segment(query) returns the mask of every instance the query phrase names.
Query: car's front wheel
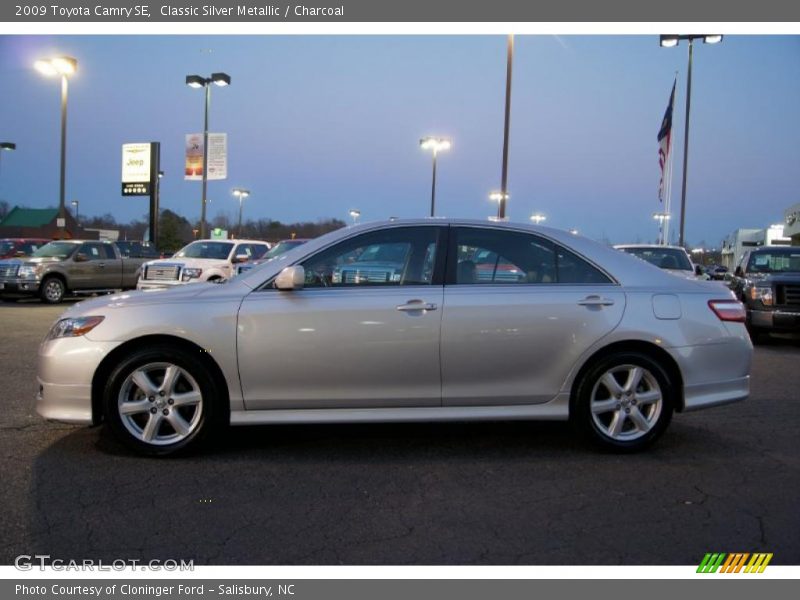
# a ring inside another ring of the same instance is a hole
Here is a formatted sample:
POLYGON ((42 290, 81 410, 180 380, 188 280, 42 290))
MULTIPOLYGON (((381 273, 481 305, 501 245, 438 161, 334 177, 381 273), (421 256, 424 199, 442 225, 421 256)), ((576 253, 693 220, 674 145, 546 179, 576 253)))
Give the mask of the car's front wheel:
POLYGON ((135 351, 126 357, 111 373, 105 386, 103 399, 106 420, 115 434, 130 448, 148 455, 166 455, 193 450, 209 438, 210 432, 222 423, 223 408, 220 403, 223 399, 213 378, 209 375, 207 366, 194 354, 178 347, 164 346, 135 351))
POLYGON ((66 288, 64 283, 58 276, 52 276, 47 278, 42 282, 40 290, 40 297, 43 302, 50 304, 57 304, 61 302, 66 292, 66 288))
POLYGON ((655 360, 646 354, 637 352, 620 352, 602 358, 589 368, 578 383, 573 417, 584 432, 595 443, 605 448, 620 451, 638 451, 648 446, 664 433, 670 421, 674 407, 674 385, 665 369, 655 360))

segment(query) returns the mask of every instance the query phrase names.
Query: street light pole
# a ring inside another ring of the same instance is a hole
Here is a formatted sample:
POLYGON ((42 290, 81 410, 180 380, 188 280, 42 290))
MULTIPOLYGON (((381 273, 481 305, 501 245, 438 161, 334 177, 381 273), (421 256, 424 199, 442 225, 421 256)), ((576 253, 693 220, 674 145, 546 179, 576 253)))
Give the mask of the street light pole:
POLYGON ((68 76, 74 74, 77 69, 77 60, 71 57, 61 56, 49 59, 36 61, 34 65, 39 72, 47 76, 61 75, 61 134, 60 157, 60 182, 58 222, 58 239, 66 238, 65 225, 66 210, 65 205, 66 150, 67 113, 68 97, 68 76))
POLYGON ((501 191, 502 197, 498 205, 498 218, 502 220, 505 219, 506 210, 507 192, 508 155, 509 147, 510 120, 511 98, 512 73, 514 46, 514 38, 513 34, 509 34, 507 38, 507 70, 505 100, 504 138, 502 164, 501 187, 501 191))
POLYGON ((716 34, 706 34, 676 35, 660 35, 660 47, 676 47, 682 39, 688 41, 688 53, 687 86, 685 109, 686 110, 685 119, 684 144, 680 222, 679 227, 679 246, 685 246, 685 222, 688 160, 690 117, 693 54, 693 42, 697 39, 702 39, 704 44, 715 44, 722 41, 723 36, 716 34))
POLYGON ((249 197, 250 191, 245 189, 235 188, 232 193, 238 198, 239 202, 239 210, 238 223, 237 234, 240 239, 242 236, 242 224, 243 202, 244 198, 249 197))
POLYGON ((433 169, 432 174, 431 201, 430 214, 431 218, 435 216, 435 196, 436 186, 437 162, 438 152, 448 150, 452 147, 452 142, 448 139, 429 136, 420 139, 420 147, 425 150, 432 150, 433 160, 432 165, 433 169))
POLYGON ((1 158, 4 151, 14 151, 16 148, 16 144, 11 142, 0 142, 0 158, 1 158))
POLYGON ((208 154, 208 132, 210 100, 210 85, 213 83, 219 86, 228 86, 231 82, 231 77, 225 73, 213 73, 207 78, 196 75, 188 75, 185 79, 186 85, 195 88, 205 87, 203 145, 202 189, 201 209, 200 232, 200 238, 205 239, 207 231, 206 215, 207 209, 208 154))

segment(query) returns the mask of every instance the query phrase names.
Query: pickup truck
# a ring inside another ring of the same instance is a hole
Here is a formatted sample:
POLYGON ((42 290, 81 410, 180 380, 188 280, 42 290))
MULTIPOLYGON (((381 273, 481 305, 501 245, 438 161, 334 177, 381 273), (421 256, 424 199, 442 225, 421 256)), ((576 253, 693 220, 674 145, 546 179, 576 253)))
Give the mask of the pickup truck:
POLYGON ((260 258, 271 248, 267 242, 256 240, 197 240, 187 245, 168 259, 155 260, 147 262, 143 265, 136 288, 141 290, 164 289, 179 285, 201 282, 222 282, 236 275, 235 265, 260 258))
POLYGON ((0 261, 0 296, 4 297, 39 296, 44 303, 53 304, 60 303, 67 293, 86 294, 135 288, 141 266, 148 258, 125 258, 114 243, 102 241, 72 240, 61 240, 48 243, 26 258, 0 261))
POLYGON ((800 247, 786 247, 772 246, 758 248, 745 252, 735 269, 734 276, 729 285, 738 298, 744 303, 747 310, 747 326, 753 341, 758 342, 763 334, 772 332, 781 333, 800 333, 800 247))

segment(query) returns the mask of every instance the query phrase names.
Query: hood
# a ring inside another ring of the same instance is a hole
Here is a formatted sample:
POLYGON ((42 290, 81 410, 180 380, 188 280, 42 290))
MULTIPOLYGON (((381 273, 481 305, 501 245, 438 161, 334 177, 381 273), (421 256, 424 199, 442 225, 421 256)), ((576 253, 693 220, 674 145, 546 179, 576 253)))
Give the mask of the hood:
POLYGON ((28 264, 41 264, 62 262, 66 258, 56 257, 27 257, 23 259, 15 259, 21 262, 28 264))
POLYGON ((150 260, 144 263, 143 266, 183 266, 188 265, 201 267, 206 266, 210 267, 219 265, 221 263, 228 263, 227 259, 196 258, 184 257, 171 257, 173 258, 150 260))
POLYGON ((747 274, 747 279, 754 283, 765 283, 788 284, 800 284, 800 272, 780 272, 778 273, 751 273, 747 274))
POLYGON ((193 285, 177 286, 172 288, 141 291, 127 291, 122 293, 86 300, 75 304, 66 310, 64 316, 76 316, 101 313, 131 306, 154 305, 168 303, 177 303, 184 302, 211 290, 220 288, 221 284, 205 283, 198 283, 193 285))

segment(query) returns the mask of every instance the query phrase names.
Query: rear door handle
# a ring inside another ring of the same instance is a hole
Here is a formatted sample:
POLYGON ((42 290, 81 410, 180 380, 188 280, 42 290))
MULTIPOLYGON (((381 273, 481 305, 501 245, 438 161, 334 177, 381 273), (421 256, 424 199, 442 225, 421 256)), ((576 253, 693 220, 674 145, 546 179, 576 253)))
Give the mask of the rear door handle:
POLYGON ((422 300, 414 299, 415 300, 410 300, 405 304, 398 305, 396 308, 399 311, 409 312, 412 311, 432 311, 437 309, 439 307, 434 303, 427 303, 422 300))
POLYGON ((607 298, 602 297, 598 295, 591 295, 578 302, 579 305, 586 306, 611 306, 614 304, 614 300, 607 298))

